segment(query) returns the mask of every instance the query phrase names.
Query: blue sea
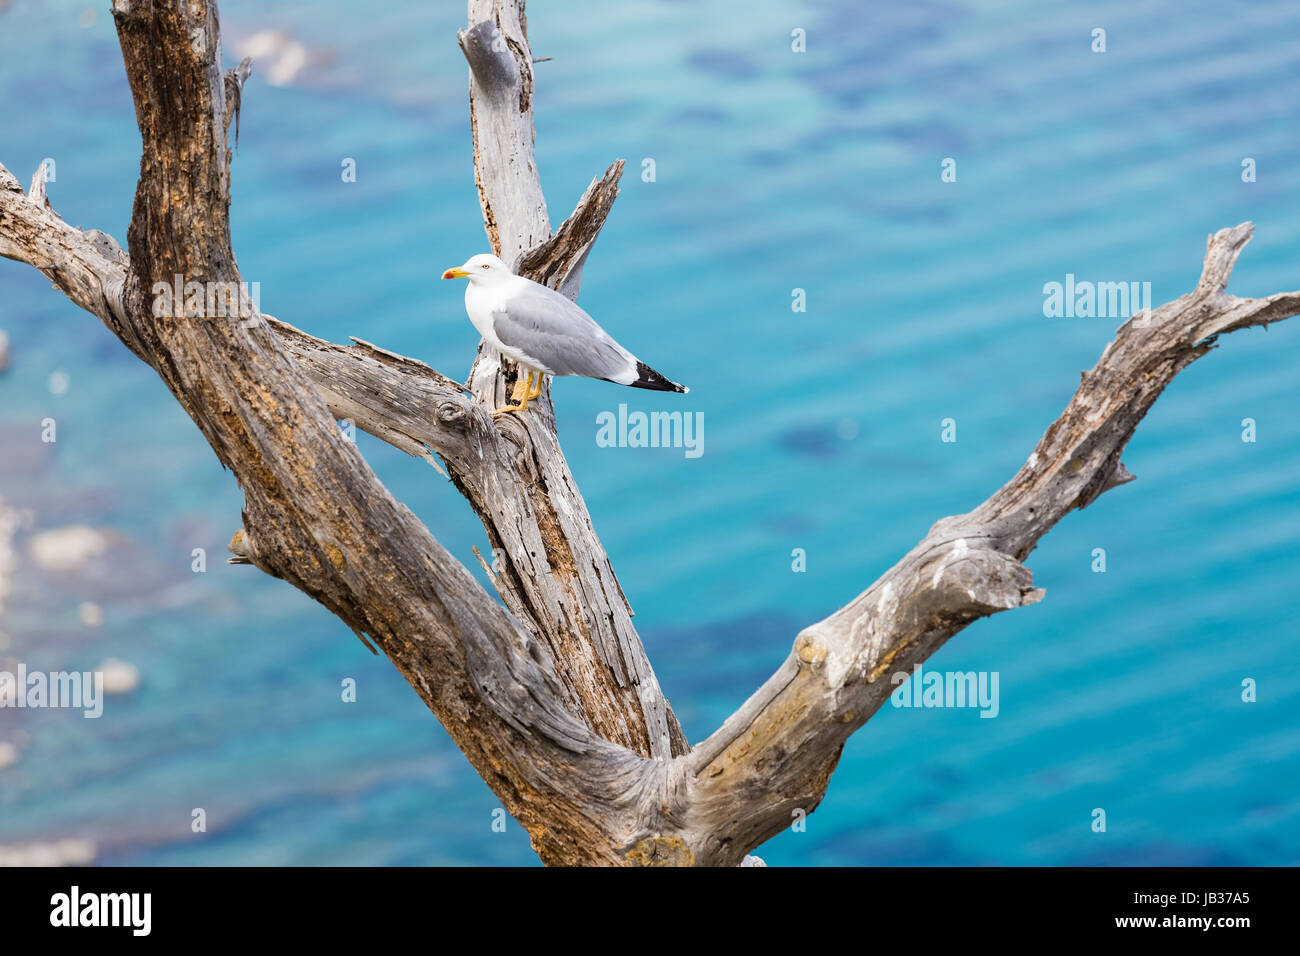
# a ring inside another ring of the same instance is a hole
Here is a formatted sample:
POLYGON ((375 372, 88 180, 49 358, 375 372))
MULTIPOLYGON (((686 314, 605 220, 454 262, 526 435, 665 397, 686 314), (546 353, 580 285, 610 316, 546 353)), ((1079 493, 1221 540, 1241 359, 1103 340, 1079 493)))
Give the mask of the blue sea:
MULTIPOLYGON (((797 632, 862 592, 943 516, 969 511, 1015 473, 1122 320, 1044 317, 1044 284, 1066 280, 1149 282, 1157 305, 1194 288, 1208 233, 1250 219, 1257 224, 1229 290, 1255 296, 1300 288, 1300 7, 1288 2, 772 2, 575 1, 527 10, 537 69, 537 157, 555 225, 612 159, 629 160, 621 195, 588 262, 580 301, 618 340, 691 392, 683 397, 564 378, 552 390, 563 444, 666 691, 692 741, 702 740, 782 662, 797 632), (598 445, 597 417, 618 407, 703 413, 703 452, 598 445)), ((241 493, 156 375, 31 268, 0 259, 0 326, 9 336, 13 366, 0 376, 0 499, 21 516, 15 576, 0 622, 0 665, 85 670, 116 657, 139 669, 139 689, 108 699, 98 721, 68 710, 0 710, 0 738, 15 759, 0 771, 0 846, 88 840, 101 864, 537 865, 522 828, 492 829, 497 801, 396 670, 309 598, 251 568, 225 565, 226 543, 240 524, 241 493), (73 525, 100 529, 112 547, 76 571, 43 570, 30 556, 36 534, 73 525), (57 442, 41 442, 42 420, 57 422, 57 442)), ((973 624, 927 663, 934 670, 998 673, 1000 710, 884 708, 851 740, 820 808, 757 851, 770 865, 1300 864, 1300 320, 1232 335, 1178 378, 1141 425, 1123 460, 1138 479, 1063 520, 1027 559, 1044 601, 973 624)), ((463 377, 477 346, 457 284, 432 280, 487 247, 474 185, 460 3, 223 0, 225 58, 262 47, 244 98, 232 193, 233 246, 264 311, 331 341, 357 336, 463 377)), ((69 222, 126 238, 141 146, 107 3, 78 0, 13 0, 0 8, 0 160, 24 182, 47 156, 56 162, 51 202, 69 222)), ((458 493, 427 464, 362 434, 359 446, 382 480, 472 569, 486 535, 458 493)))

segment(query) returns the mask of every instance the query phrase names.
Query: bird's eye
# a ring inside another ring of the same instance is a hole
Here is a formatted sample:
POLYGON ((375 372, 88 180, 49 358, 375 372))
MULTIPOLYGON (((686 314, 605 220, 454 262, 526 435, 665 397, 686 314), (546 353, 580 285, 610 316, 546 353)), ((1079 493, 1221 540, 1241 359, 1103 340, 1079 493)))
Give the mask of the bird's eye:
POLYGON ((480 267, 485 270, 489 268, 489 264, 484 264, 480 267))

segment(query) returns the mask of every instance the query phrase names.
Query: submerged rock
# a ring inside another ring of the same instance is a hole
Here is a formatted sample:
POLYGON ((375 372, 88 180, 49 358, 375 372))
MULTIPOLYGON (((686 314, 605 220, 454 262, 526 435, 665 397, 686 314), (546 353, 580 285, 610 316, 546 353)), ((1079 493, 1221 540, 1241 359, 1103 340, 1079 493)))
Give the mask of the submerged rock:
POLYGON ((111 542, 106 533, 87 526, 74 525, 33 534, 29 542, 29 552, 35 564, 47 571, 74 571, 83 568, 90 560, 103 554, 109 550, 111 542))
POLYGON ((97 849, 94 843, 84 839, 68 838, 56 841, 12 846, 0 846, 0 867, 43 867, 89 865, 93 863, 97 855, 97 849))
POLYGON ((296 80, 302 72, 320 61, 320 56, 311 52, 304 44, 286 33, 275 30, 260 30, 237 44, 239 56, 252 58, 260 67, 268 82, 274 86, 288 86, 296 80))
POLYGON ((114 658, 104 660, 95 670, 103 674, 103 692, 108 695, 113 695, 130 693, 139 687, 141 680, 139 669, 128 661, 114 658))

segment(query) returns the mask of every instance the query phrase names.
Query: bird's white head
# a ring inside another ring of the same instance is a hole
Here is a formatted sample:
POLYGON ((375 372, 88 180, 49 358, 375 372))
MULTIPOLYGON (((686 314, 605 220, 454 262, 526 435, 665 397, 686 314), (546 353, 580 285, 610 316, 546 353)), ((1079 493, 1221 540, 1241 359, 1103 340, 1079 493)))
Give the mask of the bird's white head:
POLYGON ((497 256, 490 254, 479 254, 472 257, 461 266, 447 270, 442 274, 442 279, 467 278, 474 284, 491 284, 509 278, 512 274, 508 266, 497 256))

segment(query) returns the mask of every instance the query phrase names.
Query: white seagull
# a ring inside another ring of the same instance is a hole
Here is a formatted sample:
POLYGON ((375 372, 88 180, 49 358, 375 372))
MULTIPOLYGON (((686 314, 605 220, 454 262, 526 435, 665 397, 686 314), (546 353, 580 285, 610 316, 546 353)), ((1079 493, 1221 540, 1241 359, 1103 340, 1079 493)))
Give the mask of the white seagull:
POLYGON ((689 388, 671 381, 644 364, 606 333, 586 312, 559 292, 521 276, 514 275, 502 260, 492 254, 478 254, 459 267, 446 270, 442 279, 469 278, 464 301, 469 319, 485 340, 502 354, 520 365, 521 375, 510 398, 515 404, 498 408, 494 414, 525 411, 529 401, 540 396, 543 376, 577 375, 647 389, 685 393, 689 388))

